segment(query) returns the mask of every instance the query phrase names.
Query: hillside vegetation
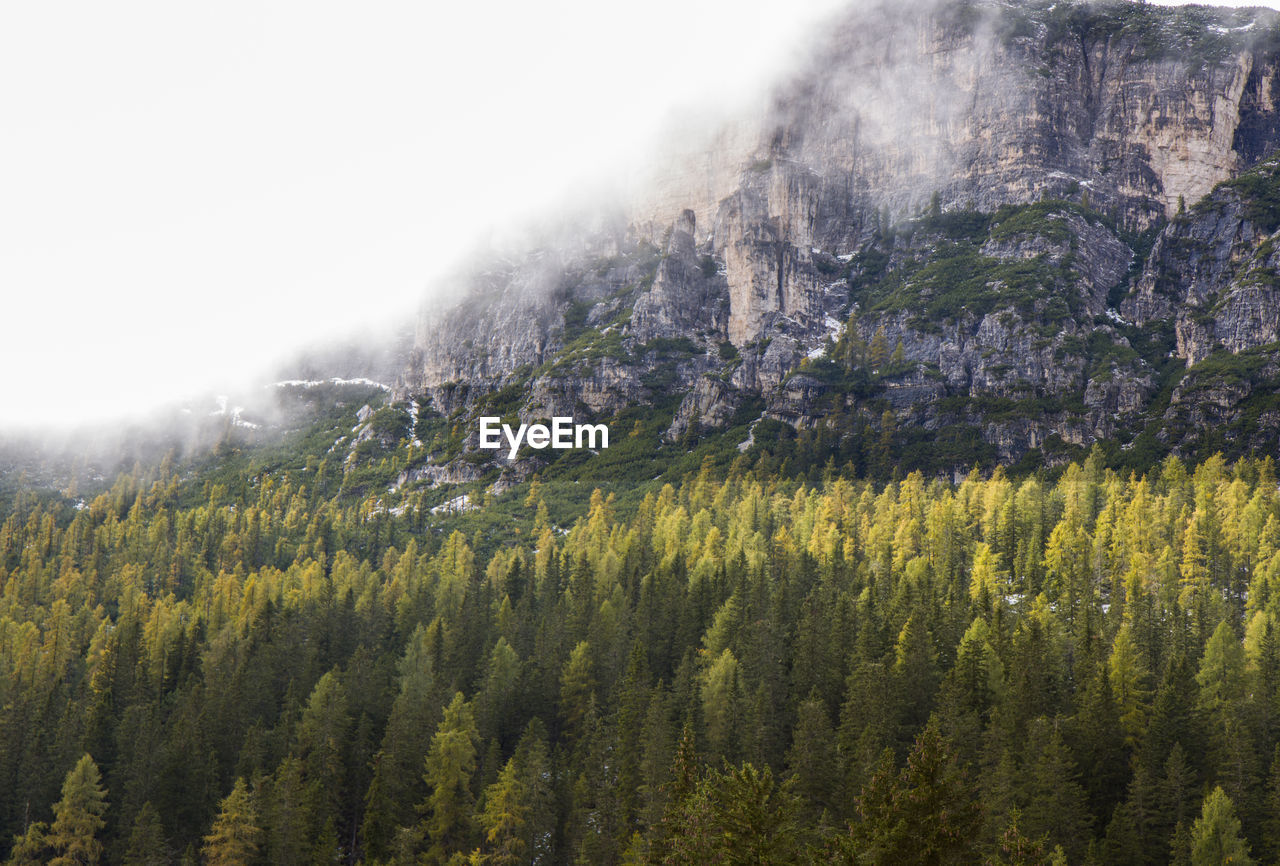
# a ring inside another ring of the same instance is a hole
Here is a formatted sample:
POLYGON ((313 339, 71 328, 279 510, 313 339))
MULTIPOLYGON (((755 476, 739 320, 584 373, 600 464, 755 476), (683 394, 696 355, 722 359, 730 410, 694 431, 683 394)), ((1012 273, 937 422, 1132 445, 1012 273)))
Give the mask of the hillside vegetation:
POLYGON ((711 463, 629 505, 582 487, 584 514, 557 526, 538 482, 509 495, 509 546, 456 530, 478 515, 428 521, 415 509, 394 515, 365 499, 324 498, 302 483, 251 475, 232 489, 158 470, 125 476, 78 510, 65 498, 19 494, 0 527, 0 826, 16 864, 100 850, 102 862, 596 862, 1043 862, 1176 863, 1210 837, 1280 856, 1280 496, 1271 460, 1186 466, 1172 457, 1146 477, 1114 475, 1096 455, 1053 478, 972 475, 957 486, 912 475, 884 486, 829 475, 815 484, 711 463))

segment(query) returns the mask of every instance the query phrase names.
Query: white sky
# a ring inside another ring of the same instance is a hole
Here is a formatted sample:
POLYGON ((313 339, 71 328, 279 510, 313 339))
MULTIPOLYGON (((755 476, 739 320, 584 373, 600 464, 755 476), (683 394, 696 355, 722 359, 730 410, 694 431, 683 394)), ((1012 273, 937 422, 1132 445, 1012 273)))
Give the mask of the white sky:
POLYGON ((796 41, 836 0, 772 3, 720 0, 655 0, 622 6, 600 0, 492 0, 488 2, 218 2, 48 0, 0 7, 0 425, 95 420, 154 405, 249 376, 300 344, 413 309, 429 282, 490 224, 537 211, 646 146, 673 108, 739 95, 785 61, 796 41))

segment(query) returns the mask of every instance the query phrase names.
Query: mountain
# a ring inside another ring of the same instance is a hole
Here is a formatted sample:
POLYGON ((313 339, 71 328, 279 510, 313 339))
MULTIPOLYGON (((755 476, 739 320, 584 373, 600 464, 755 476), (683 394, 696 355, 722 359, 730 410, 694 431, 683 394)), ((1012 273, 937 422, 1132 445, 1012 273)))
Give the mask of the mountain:
MULTIPOLYGON (((1128 2, 1007 4, 980 2, 860 5, 831 22, 803 67, 777 88, 769 111, 726 126, 706 152, 684 153, 621 209, 518 255, 481 261, 423 311, 397 393, 470 428, 462 455, 483 466, 490 455, 475 453, 476 416, 492 410, 527 421, 563 414, 614 422, 635 406, 662 414, 663 441, 765 419, 860 442, 888 438, 905 465, 945 474, 1000 462, 1029 466, 1062 464, 1099 443, 1116 462, 1145 467, 1165 454, 1244 453, 1280 446, 1280 419, 1266 394, 1277 385, 1280 301, 1274 294, 1280 180, 1270 156, 1280 142, 1280 20, 1268 9, 1163 8, 1128 2)), ((533 454, 488 462, 510 480, 526 477, 554 458, 533 454)), ((860 469, 875 462, 855 445, 845 448, 860 469)))
POLYGON ((1278 83, 1280 22, 1274 12, 1124 3, 955 3, 908 10, 861 5, 835 20, 771 104, 711 134, 712 150, 675 153, 632 199, 541 227, 542 241, 476 259, 415 323, 317 348, 243 392, 208 396, 114 429, 0 440, 0 853, 6 864, 762 864, 1164 864, 1280 862, 1280 483, 1272 450, 1280 428, 1278 83), (610 447, 480 449, 480 417, 513 425, 561 415, 609 426, 610 447))

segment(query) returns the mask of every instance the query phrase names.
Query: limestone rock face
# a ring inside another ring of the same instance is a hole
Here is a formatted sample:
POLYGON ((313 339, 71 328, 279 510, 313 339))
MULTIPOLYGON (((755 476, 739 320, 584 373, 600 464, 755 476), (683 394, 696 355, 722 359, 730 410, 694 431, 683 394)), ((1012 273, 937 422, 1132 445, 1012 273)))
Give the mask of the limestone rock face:
POLYGON ((707 427, 716 428, 725 426, 733 416, 737 407, 739 394, 734 387, 715 377, 701 377, 686 395, 671 425, 665 434, 667 441, 675 441, 686 434, 691 425, 697 424, 707 427))
POLYGON ((984 244, 981 251, 983 255, 1006 260, 1029 260, 1043 257, 1052 264, 1072 268, 1076 275, 1070 288, 1084 300, 1084 308, 1088 315, 1096 317, 1104 314, 1109 291, 1125 280, 1134 257, 1131 249, 1118 239, 1114 233, 1101 224, 1087 220, 1077 213, 1067 213, 1061 216, 1050 215, 1050 219, 1061 219, 1064 229, 1062 238, 1051 240, 1040 234, 1020 234, 1006 240, 992 240, 984 244))
POLYGON ((709 253, 699 256, 696 238, 696 218, 693 211, 686 208, 672 227, 665 254, 658 267, 651 290, 640 295, 636 300, 630 322, 631 332, 638 341, 645 342, 661 337, 676 338, 701 328, 722 331, 724 327, 724 296, 727 288, 724 275, 719 271, 716 261, 709 253))
POLYGON ((1237 261, 1254 246, 1256 230, 1245 220, 1238 194, 1230 190, 1218 190, 1191 216, 1177 216, 1156 241, 1147 267, 1137 282, 1136 289, 1121 309, 1139 325, 1174 317, 1184 306, 1200 306, 1228 282, 1237 261))
MULTIPOLYGON (((514 257, 481 262, 424 309, 400 387, 443 413, 469 411, 498 394, 524 420, 567 414, 606 418, 631 406, 659 406, 671 415, 665 438, 678 442, 692 427, 727 427, 747 407, 802 428, 824 425, 837 413, 928 430, 970 427, 1004 459, 1016 460, 1029 450, 1133 436, 1159 413, 1186 424, 1212 420, 1183 410, 1205 383, 1193 375, 1185 388, 1169 386, 1170 356, 1194 367, 1219 352, 1252 353, 1280 341, 1280 255, 1262 187, 1276 179, 1266 159, 1280 143, 1280 49, 1262 36, 1280 26, 1273 11, 1075 3, 1007 4, 979 2, 860 5, 830 25, 803 66, 777 88, 768 109, 736 120, 666 165, 624 207, 624 215, 514 257)), ((1237 406, 1249 389, 1213 385, 1214 404, 1237 406)))
POLYGON ((1237 180, 1216 190, 1185 213, 1177 215, 1159 239, 1134 294, 1124 307, 1142 324, 1173 320, 1178 354, 1190 368, 1220 349, 1235 355, 1280 341, 1280 256, 1275 247, 1280 218, 1252 194, 1280 179, 1280 162, 1273 160, 1260 164, 1237 180))
POLYGON ((723 202, 718 216, 716 240, 723 247, 729 293, 728 339, 738 346, 759 339, 774 315, 782 315, 808 326, 821 314, 818 279, 811 260, 816 213, 816 191, 807 176, 782 168, 746 172, 740 190, 723 202))

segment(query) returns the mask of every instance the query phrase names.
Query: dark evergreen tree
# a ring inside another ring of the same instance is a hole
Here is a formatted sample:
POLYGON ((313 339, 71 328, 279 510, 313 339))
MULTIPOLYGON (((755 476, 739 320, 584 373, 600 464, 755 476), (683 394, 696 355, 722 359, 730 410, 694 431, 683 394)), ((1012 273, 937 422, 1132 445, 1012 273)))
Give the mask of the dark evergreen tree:
POLYGON ((133 822, 123 862, 132 866, 166 866, 174 861, 173 851, 168 845, 159 815, 153 806, 147 801, 139 811, 133 822))
POLYGON ((956 766, 949 747, 938 732, 936 724, 930 723, 918 737, 905 767, 895 773, 890 752, 862 793, 859 802, 861 822, 855 826, 850 845, 851 856, 857 861, 878 864, 904 863, 935 864, 972 863, 977 855, 982 814, 977 791, 960 767, 956 766))

